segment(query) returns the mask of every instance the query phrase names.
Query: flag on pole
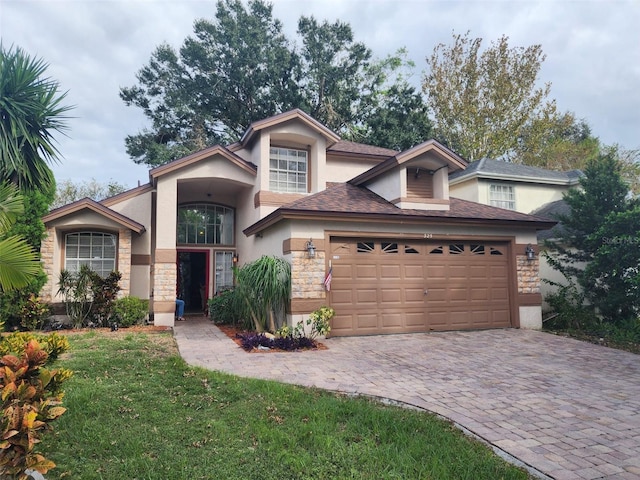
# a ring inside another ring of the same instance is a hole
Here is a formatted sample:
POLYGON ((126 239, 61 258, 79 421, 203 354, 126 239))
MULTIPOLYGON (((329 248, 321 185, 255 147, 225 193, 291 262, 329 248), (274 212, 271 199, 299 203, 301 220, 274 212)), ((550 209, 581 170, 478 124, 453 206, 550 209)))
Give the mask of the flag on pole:
POLYGON ((324 281, 324 285, 327 291, 330 291, 331 284, 332 278, 332 269, 331 260, 329 264, 329 269, 325 277, 324 281))

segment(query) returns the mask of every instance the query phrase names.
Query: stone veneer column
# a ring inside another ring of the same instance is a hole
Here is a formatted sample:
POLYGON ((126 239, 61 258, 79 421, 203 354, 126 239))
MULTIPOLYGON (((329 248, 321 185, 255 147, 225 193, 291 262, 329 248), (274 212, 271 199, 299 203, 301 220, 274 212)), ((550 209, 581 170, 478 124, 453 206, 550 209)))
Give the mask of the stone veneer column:
POLYGON ((123 229, 119 229, 117 267, 118 271, 121 273, 120 288, 121 288, 119 296, 128 296, 130 293, 131 269, 131 244, 132 240, 131 235, 131 230, 121 228, 123 229))
POLYGON ((527 260, 526 255, 519 255, 516 257, 517 265, 517 271, 518 293, 521 294, 539 294, 541 290, 540 288, 539 265, 539 258, 536 257, 534 260, 527 260))
POLYGON ((47 280, 41 292, 40 296, 42 300, 49 303, 53 301, 54 288, 57 283, 57 278, 55 278, 54 265, 54 254, 55 228, 49 227, 46 231, 45 238, 42 240, 40 253, 44 271, 47 277, 47 280))
POLYGON ((322 299, 326 298, 326 293, 323 282, 325 275, 325 252, 317 251, 315 258, 308 258, 306 252, 297 251, 293 251, 291 261, 291 295, 292 299, 322 299))

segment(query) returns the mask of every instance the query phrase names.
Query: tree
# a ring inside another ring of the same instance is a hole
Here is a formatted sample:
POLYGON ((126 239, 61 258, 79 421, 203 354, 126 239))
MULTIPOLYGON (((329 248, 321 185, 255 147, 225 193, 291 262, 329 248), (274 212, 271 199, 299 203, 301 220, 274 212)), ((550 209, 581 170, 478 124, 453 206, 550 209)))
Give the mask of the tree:
POLYGON ((50 208, 57 208, 87 197, 96 201, 100 201, 123 192, 127 190, 127 187, 113 180, 106 183, 101 183, 92 178, 91 180, 75 183, 70 180, 65 180, 58 182, 55 197, 50 208))
POLYGON ((54 144, 54 133, 62 133, 66 130, 65 113, 71 108, 62 104, 67 93, 58 94, 59 86, 58 82, 44 76, 48 65, 40 59, 29 57, 25 51, 19 48, 5 49, 0 43, 0 179, 10 181, 23 189, 47 189, 55 183, 49 164, 58 161, 58 152, 54 144))
POLYGON ((590 125, 583 119, 579 120, 570 112, 548 118, 535 118, 522 129, 521 134, 510 158, 514 162, 553 170, 566 171, 573 169, 583 169, 590 161, 595 160, 601 151, 602 147, 597 137, 592 136, 590 125))
POLYGON ((24 239, 16 235, 7 236, 6 234, 16 220, 24 211, 23 200, 16 186, 6 183, 0 186, 0 288, 3 292, 26 286, 41 270, 41 266, 33 249, 24 239))
POLYGON ((540 45, 510 48, 507 36, 502 36, 488 48, 481 52, 482 38, 471 39, 468 31, 465 35, 453 34, 453 45, 438 44, 427 61, 429 70, 424 79, 423 90, 427 97, 427 102, 433 113, 434 128, 439 139, 469 161, 485 158, 510 158, 526 128, 536 121, 536 128, 543 126, 545 121, 554 121, 556 113, 555 102, 547 100, 550 90, 550 83, 537 88, 539 69, 545 58, 540 45))
POLYGON ((585 298, 605 320, 612 322, 628 319, 632 312, 638 312, 640 305, 638 266, 640 255, 635 247, 640 241, 640 214, 637 201, 630 199, 628 187, 621 175, 621 164, 610 152, 589 162, 584 170, 585 176, 580 180, 581 189, 571 189, 564 197, 570 208, 570 214, 559 217, 562 227, 560 237, 550 242, 547 257, 552 267, 561 272, 570 283, 577 282, 585 298))
MULTIPOLYGON (((120 96, 127 105, 141 108, 152 123, 150 128, 126 137, 127 152, 135 162, 157 166, 217 143, 229 143, 238 139, 252 122, 295 108, 300 108, 347 139, 369 138, 389 125, 395 128, 391 131, 405 135, 396 144, 416 143, 417 130, 409 128, 411 136, 394 126, 402 120, 402 112, 411 112, 411 116, 420 116, 419 128, 427 124, 423 97, 402 82, 394 83, 392 74, 403 63, 395 57, 380 61, 372 60, 372 52, 364 44, 355 41, 351 27, 343 22, 319 22, 312 17, 301 17, 298 24, 299 48, 283 34, 281 22, 273 17, 271 6, 262 0, 251 0, 246 8, 240 0, 219 0, 214 21, 200 20, 194 24, 194 36, 188 37, 178 52, 168 45, 158 46, 149 63, 137 73, 138 85, 121 89, 120 96)), ((427 128, 421 141, 426 140, 430 133, 427 128)))

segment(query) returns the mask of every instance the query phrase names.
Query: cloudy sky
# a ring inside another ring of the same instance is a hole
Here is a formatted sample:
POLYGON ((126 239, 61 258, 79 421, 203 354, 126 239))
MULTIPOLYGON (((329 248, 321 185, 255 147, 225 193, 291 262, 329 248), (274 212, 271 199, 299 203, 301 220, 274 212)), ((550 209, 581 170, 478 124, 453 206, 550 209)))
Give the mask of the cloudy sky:
MULTIPOLYGON (((472 37, 481 37, 488 43, 504 34, 510 37, 510 46, 541 44, 547 57, 541 72, 541 81, 552 83, 551 96, 556 99, 560 110, 569 110, 588 121, 596 135, 606 144, 618 143, 627 148, 640 148, 640 3, 636 0, 439 0, 274 0, 274 16, 282 21, 289 38, 294 38, 297 20, 302 14, 332 21, 339 19, 350 23, 357 39, 372 49, 377 57, 383 57, 405 46, 421 73, 425 68, 425 60, 437 43, 450 43, 452 32, 463 33, 470 29, 472 37)), ((68 92, 68 103, 75 105, 69 125, 68 137, 58 137, 63 162, 53 168, 57 179, 117 181, 129 187, 148 182, 147 168, 133 163, 124 151, 125 135, 136 133, 147 125, 145 117, 135 108, 125 106, 118 96, 119 87, 135 85, 135 73, 147 63, 154 48, 164 41, 179 48, 186 36, 192 33, 194 19, 214 17, 215 0, 0 0, 0 36, 5 47, 16 45, 49 63, 48 73, 68 92)))

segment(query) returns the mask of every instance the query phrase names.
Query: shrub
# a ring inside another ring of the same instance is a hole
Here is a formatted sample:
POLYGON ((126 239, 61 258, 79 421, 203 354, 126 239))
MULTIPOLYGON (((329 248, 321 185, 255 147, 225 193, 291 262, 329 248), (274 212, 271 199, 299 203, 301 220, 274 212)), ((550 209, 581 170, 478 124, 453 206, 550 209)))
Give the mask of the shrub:
POLYGON ((121 278, 121 274, 117 271, 113 271, 105 278, 100 277, 97 273, 92 271, 91 274, 91 287, 93 298, 91 314, 91 318, 96 326, 107 326, 111 320, 113 313, 113 303, 117 300, 117 295, 120 290, 119 282, 121 278))
POLYGON ((209 311, 209 315, 212 321, 223 324, 233 324, 235 325, 241 323, 241 318, 240 311, 242 310, 238 303, 242 301, 236 289, 229 289, 222 291, 208 301, 209 311))
MULTIPOLYGON (((63 394, 61 386, 72 374, 68 369, 50 370, 44 367, 53 361, 53 357, 46 352, 34 338, 16 349, 22 352, 18 355, 4 355, 0 361, 0 388, 2 392, 2 417, 0 425, 0 475, 23 479, 27 477, 25 470, 30 469, 44 474, 56 465, 34 450, 43 432, 52 429, 50 423, 66 411, 61 405, 63 394)), ((8 342, 14 342, 21 336, 17 336, 8 342)))
POLYGON ((269 338, 264 333, 250 333, 246 334, 240 334, 239 337, 241 341, 242 348, 248 351, 262 347, 271 349, 272 348, 289 351, 304 349, 316 348, 317 346, 315 341, 307 337, 297 337, 290 335, 291 336, 269 338))
POLYGON ((27 330, 34 330, 41 329, 51 314, 51 310, 48 304, 41 301, 40 298, 33 294, 30 294, 28 298, 22 305, 20 311, 21 322, 20 323, 23 328, 27 330))
POLYGON ((127 296, 122 298, 118 299, 113 302, 113 319, 122 327, 127 327, 138 324, 142 324, 148 315, 149 304, 148 300, 144 300, 134 296, 127 296))
POLYGON ((47 353, 49 362, 53 362, 63 353, 69 350, 70 346, 67 338, 57 333, 53 333, 46 335, 40 335, 29 332, 16 332, 2 338, 0 342, 0 356, 9 355, 21 356, 24 352, 25 347, 30 341, 35 340, 41 345, 43 350, 47 353))
POLYGON ((546 300, 554 314, 553 318, 546 323, 544 327, 563 329, 580 329, 598 322, 597 318, 591 306, 587 304, 584 295, 575 284, 563 285, 552 283, 558 288, 557 291, 547 296, 546 300))
POLYGON ((335 311, 332 307, 323 306, 310 314, 307 320, 307 325, 311 325, 310 336, 313 339, 319 336, 325 336, 331 331, 330 322, 331 318, 335 315, 335 311))

